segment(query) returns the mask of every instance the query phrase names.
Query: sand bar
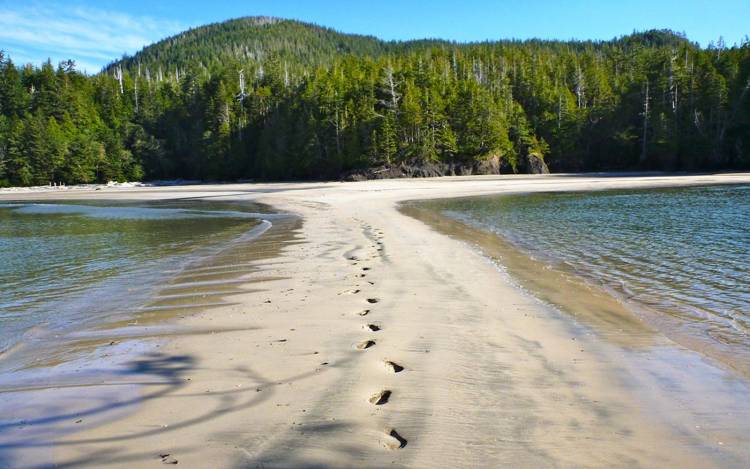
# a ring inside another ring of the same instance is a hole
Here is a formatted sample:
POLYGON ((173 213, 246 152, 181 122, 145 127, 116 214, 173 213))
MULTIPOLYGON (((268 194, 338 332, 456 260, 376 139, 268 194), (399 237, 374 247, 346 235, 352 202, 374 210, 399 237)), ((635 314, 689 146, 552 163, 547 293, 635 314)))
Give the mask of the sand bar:
POLYGON ((342 183, 252 184, 125 188, 82 191, 0 194, 6 200, 103 199, 150 200, 199 197, 260 202, 300 216, 302 223, 264 241, 270 254, 240 260, 254 265, 247 292, 233 288, 227 304, 146 323, 137 335, 117 339, 131 347, 127 352, 130 382, 119 378, 63 387, 56 383, 33 389, 0 392, 0 405, 14 404, 19 416, 34 406, 35 418, 6 426, 0 448, 15 459, 8 466, 53 463, 66 467, 146 467, 176 463, 183 467, 747 467, 750 463, 750 382, 721 364, 640 327, 596 327, 548 307, 520 289, 499 268, 466 242, 444 235, 397 210, 400 201, 515 192, 583 190, 750 182, 750 174, 689 176, 565 176, 470 177, 342 183))

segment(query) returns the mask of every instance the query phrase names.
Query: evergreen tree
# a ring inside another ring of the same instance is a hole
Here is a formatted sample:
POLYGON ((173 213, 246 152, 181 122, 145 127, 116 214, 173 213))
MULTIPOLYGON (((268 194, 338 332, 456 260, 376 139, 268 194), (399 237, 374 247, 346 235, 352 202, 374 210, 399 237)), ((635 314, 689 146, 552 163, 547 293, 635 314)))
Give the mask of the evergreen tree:
POLYGON ((78 73, 73 62, 18 67, 0 51, 0 185, 19 185, 139 179, 335 178, 346 172, 380 165, 444 163, 472 168, 486 158, 499 160, 502 171, 528 171, 531 159, 543 159, 553 171, 648 169, 683 170, 750 168, 750 44, 703 49, 671 31, 647 31, 608 41, 501 41, 462 45, 440 41, 386 42, 292 21, 265 18, 245 18, 197 28, 160 42, 110 65, 94 77, 78 73))

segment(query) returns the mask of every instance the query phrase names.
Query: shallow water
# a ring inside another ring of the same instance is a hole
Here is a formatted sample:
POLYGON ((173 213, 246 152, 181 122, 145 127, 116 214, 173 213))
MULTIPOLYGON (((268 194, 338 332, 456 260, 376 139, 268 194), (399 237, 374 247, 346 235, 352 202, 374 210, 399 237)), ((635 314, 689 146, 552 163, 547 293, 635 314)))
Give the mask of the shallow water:
POLYGON ((422 205, 479 229, 496 234, 549 267, 562 272, 571 272, 613 294, 639 311, 646 312, 654 324, 721 350, 723 355, 739 362, 749 358, 750 338, 750 185, 737 185, 670 189, 569 193, 551 193, 469 198, 427 202, 422 205))
POLYGON ((0 203, 0 352, 9 350, 22 341, 38 336, 76 331, 107 321, 124 320, 145 303, 159 285, 197 257, 208 256, 227 241, 241 237, 259 224, 259 207, 251 204, 221 204, 192 201, 186 202, 137 203, 136 204, 99 202, 95 204, 23 203, 0 203))

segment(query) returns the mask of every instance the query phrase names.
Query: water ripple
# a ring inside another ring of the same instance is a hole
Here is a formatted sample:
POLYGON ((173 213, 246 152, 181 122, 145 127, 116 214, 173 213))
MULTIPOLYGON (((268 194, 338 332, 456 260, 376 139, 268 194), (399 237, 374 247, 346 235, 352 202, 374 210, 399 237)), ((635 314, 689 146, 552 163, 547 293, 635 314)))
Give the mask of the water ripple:
POLYGON ((750 348, 750 185, 588 193, 532 194, 514 196, 471 198, 435 202, 433 206, 449 216, 499 234, 538 259, 571 269, 659 312, 692 320, 704 328, 705 334, 722 342, 750 348))

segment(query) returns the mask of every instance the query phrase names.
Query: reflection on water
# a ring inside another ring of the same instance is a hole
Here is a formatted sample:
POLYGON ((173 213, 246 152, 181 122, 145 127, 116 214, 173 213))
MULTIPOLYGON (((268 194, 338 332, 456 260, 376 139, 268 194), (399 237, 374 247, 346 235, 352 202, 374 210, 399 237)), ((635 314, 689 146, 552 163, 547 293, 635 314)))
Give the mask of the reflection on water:
POLYGON ((576 193, 553 193, 470 198, 424 202, 423 206, 485 231, 497 234, 544 264, 560 272, 573 272, 647 311, 656 313, 650 316, 658 326, 677 328, 685 335, 710 343, 738 362, 750 358, 750 201, 750 185, 576 193))
POLYGON ((92 205, 18 203, 0 205, 0 351, 7 350, 20 341, 44 333, 81 328, 91 324, 120 319, 152 295, 158 284, 199 256, 206 256, 227 241, 240 238, 259 224, 258 215, 259 207, 248 204, 225 204, 175 201, 147 204, 100 203, 92 205))

